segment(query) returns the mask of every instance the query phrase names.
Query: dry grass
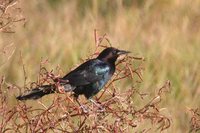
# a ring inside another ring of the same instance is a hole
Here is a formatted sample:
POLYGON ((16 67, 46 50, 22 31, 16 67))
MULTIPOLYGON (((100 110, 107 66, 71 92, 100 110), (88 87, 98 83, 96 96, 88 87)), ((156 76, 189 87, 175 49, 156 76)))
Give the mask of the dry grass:
MULTIPOLYGON (((8 98, 2 92, 0 93, 1 101, 0 114, 2 115, 1 119, 0 132, 49 132, 120 132, 132 132, 136 130, 139 132, 147 132, 152 131, 152 132, 165 130, 171 126, 171 119, 161 113, 163 109, 158 106, 166 92, 169 92, 170 82, 166 82, 151 99, 151 100, 144 104, 139 108, 134 105, 133 99, 134 95, 138 95, 140 100, 143 101, 148 94, 144 94, 140 93, 136 85, 142 82, 142 77, 141 72, 143 69, 143 58, 129 56, 125 56, 117 65, 115 75, 105 88, 95 99, 101 106, 103 110, 87 101, 80 100, 88 109, 87 113, 82 110, 68 93, 63 96, 59 94, 54 94, 54 97, 49 101, 50 105, 41 101, 35 101, 36 107, 29 105, 25 102, 18 102, 14 107, 10 108, 8 105, 8 98), (124 80, 131 79, 132 83, 122 91, 116 83, 124 80), (138 66, 133 69, 133 62, 139 62, 138 66), (140 126, 146 124, 145 128, 140 126), (151 127, 149 122, 151 122, 151 127)), ((38 82, 26 83, 27 76, 24 64, 23 67, 25 80, 24 87, 34 88, 35 86, 39 86, 44 84, 54 82, 56 78, 60 77, 59 70, 57 70, 57 74, 53 73, 52 69, 49 73, 43 65, 46 61, 42 61, 40 65, 40 70, 38 82)), ((99 46, 104 48, 108 46, 102 46, 101 44, 105 39, 111 45, 109 40, 105 35, 98 38, 95 33, 96 51, 88 58, 94 58, 99 52, 99 46)), ((8 87, 9 90, 13 90, 17 88, 21 93, 21 88, 14 85, 8 87)), ((5 80, 2 76, 0 87, 5 84, 5 80)), ((59 82, 57 82, 58 88, 59 90, 59 82)), ((23 57, 21 56, 21 61, 23 57)))
POLYGON ((199 108, 195 109, 191 109, 189 110, 191 114, 191 118, 190 125, 191 123, 191 128, 190 132, 198 132, 200 129, 200 113, 199 108))
MULTIPOLYGON (((169 0, 165 1, 151 0, 146 1, 136 0, 123 2, 119 0, 110 2, 104 0, 101 2, 95 2, 67 1, 69 2, 62 1, 61 4, 47 1, 25 1, 21 0, 16 6, 22 7, 22 14, 27 20, 25 27, 21 26, 13 26, 15 34, 11 34, 0 33, 0 47, 1 51, 0 55, 0 69, 1 75, 5 77, 6 84, 15 84, 20 86, 24 86, 24 75, 23 64, 24 64, 27 73, 26 82, 31 83, 38 75, 40 68, 38 65, 41 60, 48 60, 44 66, 49 70, 58 68, 61 69, 60 75, 64 75, 75 64, 79 64, 80 60, 93 53, 95 48, 93 36, 94 29, 98 29, 98 32, 106 32, 108 37, 112 41, 113 46, 129 50, 133 52, 133 56, 144 56, 146 60, 144 63, 145 69, 142 74, 144 82, 137 86, 143 92, 148 92, 149 96, 141 102, 137 95, 132 98, 135 106, 140 107, 149 101, 156 93, 154 88, 159 88, 168 78, 171 82, 172 86, 171 94, 166 96, 166 100, 162 101, 160 104, 168 109, 163 112, 172 119, 172 125, 166 132, 185 132, 190 131, 190 118, 187 113, 187 108, 198 108, 200 101, 198 97, 200 93, 200 79, 199 75, 200 57, 199 52, 200 44, 200 4, 199 0, 187 1, 189 0, 169 0), (20 52, 23 57, 23 63, 20 58, 20 52)), ((14 96, 18 92, 14 90, 8 92, 3 85, 5 95, 10 95, 9 100, 9 106, 17 105, 14 96)), ((121 88, 128 87, 133 80, 124 80, 116 84, 121 88)), ((49 105, 49 98, 50 97, 41 100, 49 105)), ((35 102, 28 102, 28 103, 36 107, 35 102)), ((132 65, 134 69, 137 63, 132 65)))

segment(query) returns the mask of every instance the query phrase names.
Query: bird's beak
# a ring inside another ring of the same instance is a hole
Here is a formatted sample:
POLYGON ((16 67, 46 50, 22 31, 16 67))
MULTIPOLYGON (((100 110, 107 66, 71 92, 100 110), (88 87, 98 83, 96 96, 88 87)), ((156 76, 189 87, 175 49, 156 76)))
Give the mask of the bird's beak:
POLYGON ((120 50, 117 52, 117 55, 121 55, 131 53, 130 51, 120 50))

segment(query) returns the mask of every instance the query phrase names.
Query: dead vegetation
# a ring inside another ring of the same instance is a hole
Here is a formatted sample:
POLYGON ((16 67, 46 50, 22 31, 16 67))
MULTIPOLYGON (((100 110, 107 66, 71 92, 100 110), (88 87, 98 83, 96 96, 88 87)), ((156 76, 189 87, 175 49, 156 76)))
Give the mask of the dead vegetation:
POLYGON ((22 22, 24 26, 25 22, 25 17, 24 19, 23 14, 21 8, 20 9, 18 2, 20 1, 16 0, 0 0, 0 32, 9 33, 14 33, 15 31, 16 23, 22 22))
POLYGON ((189 110, 191 114, 190 127, 190 129, 191 127, 190 132, 196 132, 200 131, 200 112, 199 108, 195 108, 197 109, 191 109, 189 110))
MULTIPOLYGON (((34 108, 30 105, 23 102, 18 102, 14 107, 10 108, 7 103, 8 97, 3 93, 5 82, 4 78, 1 79, 1 94, 0 92, 1 104, 0 111, 1 117, 0 132, 12 131, 21 132, 50 132, 48 131, 57 132, 59 131, 64 132, 124 132, 139 131, 143 132, 154 131, 154 129, 144 127, 141 129, 137 128, 146 121, 150 121, 152 125, 156 126, 158 130, 162 131, 170 127, 171 123, 171 120, 160 112, 159 104, 162 100, 163 95, 166 95, 166 92, 169 92, 170 82, 168 81, 163 85, 149 102, 143 104, 141 108, 139 108, 133 103, 133 97, 137 94, 142 102, 148 94, 141 93, 136 87, 142 80, 143 63, 144 59, 130 56, 125 56, 117 65, 117 70, 111 81, 106 86, 103 91, 94 98, 102 106, 103 110, 89 102, 85 100, 81 99, 81 103, 85 105, 89 110, 87 113, 83 111, 73 99, 73 98, 69 93, 63 94, 54 94, 53 99, 49 99, 52 105, 48 106, 38 100, 37 104, 42 106, 42 108, 34 108), (124 80, 131 80, 132 83, 125 89, 120 88, 116 85, 124 80), (136 62, 138 63, 137 67, 133 67, 136 62)), ((59 71, 55 72, 53 70, 49 72, 45 69, 44 65, 46 61, 41 61, 38 82, 26 83, 26 73, 24 65, 23 66, 25 78, 24 88, 32 88, 38 85, 53 83, 56 78, 60 76, 59 71)), ((102 45, 103 40, 109 47, 111 44, 106 35, 98 36, 97 35, 95 30, 95 38, 96 50, 89 58, 95 57, 96 55, 102 47, 107 47, 106 45, 102 45)), ((14 86, 9 86, 9 89, 13 87, 16 91, 16 88, 20 90, 20 93, 22 88, 14 86)), ((59 82, 55 82, 58 86, 59 90, 59 82)))
MULTIPOLYGON (((19 102, 13 107, 9 107, 9 91, 14 91, 19 90, 19 93, 25 89, 30 89, 43 84, 53 83, 56 78, 61 76, 59 67, 56 71, 50 70, 51 71, 46 70, 45 65, 48 60, 42 60, 40 64, 40 71, 37 82, 26 83, 27 77, 24 63, 23 62, 23 56, 21 53, 21 64, 23 65, 24 75, 24 87, 22 88, 6 83, 5 76, 0 76, 0 132, 56 132, 123 132, 154 132, 155 126, 159 132, 168 129, 173 124, 170 117, 162 114, 160 105, 166 93, 170 91, 170 82, 168 81, 152 96, 148 95, 148 93, 141 93, 141 90, 137 90, 137 84, 143 82, 142 73, 143 69, 143 63, 144 59, 139 57, 126 56, 123 60, 121 60, 117 66, 117 70, 111 82, 109 82, 102 92, 99 93, 95 100, 100 103, 104 110, 102 110, 81 98, 81 102, 89 109, 89 113, 84 113, 78 105, 73 99, 70 94, 54 94, 53 98, 49 100, 51 104, 49 105, 39 100, 34 102, 39 106, 36 108, 31 105, 24 102, 19 102), (123 88, 119 88, 118 85, 125 80, 129 80, 133 84, 129 84, 128 87, 123 88), (134 102, 134 96, 139 96, 140 103, 144 103, 140 108, 134 102), (143 123, 150 122, 151 126, 150 128, 145 126, 140 127, 143 123), (151 97, 147 103, 146 101, 146 97, 151 97), (133 64, 139 64, 137 67, 133 64)), ((16 26, 20 23, 25 24, 25 19, 22 14, 22 10, 18 6, 19 1, 15 0, 0 0, 0 32, 5 33, 14 33, 16 26)), ((112 45, 106 35, 98 36, 95 30, 95 38, 96 50, 87 58, 89 59, 95 57, 102 48, 112 45), (108 45, 102 45, 103 40, 108 45)), ((190 109, 191 116, 190 123, 190 132, 198 132, 200 128, 200 117, 199 108, 195 109, 190 109)), ((6 46, 2 53, 6 52, 14 44, 11 44, 6 46)), ((8 58, 5 62, 11 58, 14 52, 12 52, 6 57, 8 58)), ((57 83, 58 87, 59 89, 59 83, 57 83)), ((2 66, 4 62, 0 64, 2 66)))

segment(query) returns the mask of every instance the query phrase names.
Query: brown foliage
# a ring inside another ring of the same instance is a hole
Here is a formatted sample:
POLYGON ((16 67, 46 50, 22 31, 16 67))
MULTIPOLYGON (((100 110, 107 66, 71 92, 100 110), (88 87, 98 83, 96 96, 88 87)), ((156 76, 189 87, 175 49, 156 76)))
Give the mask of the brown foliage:
POLYGON ((18 5, 19 1, 20 0, 0 0, 0 32, 9 33, 14 33, 15 31, 15 27, 16 27, 15 23, 22 22, 23 22, 24 25, 25 23, 25 19, 22 14, 23 14, 21 8, 20 9, 18 5))
POLYGON ((195 132, 200 131, 200 109, 198 108, 196 109, 190 109, 191 117, 190 124, 191 128, 190 132, 195 132))
MULTIPOLYGON (((104 109, 102 110, 88 101, 84 100, 80 102, 88 108, 88 112, 84 112, 68 93, 63 95, 59 94, 52 94, 54 95, 53 99, 49 99, 52 104, 48 106, 44 103, 40 101, 35 101, 38 106, 38 108, 33 107, 24 102, 18 102, 14 107, 10 108, 8 105, 8 97, 2 92, 5 81, 2 76, 1 84, 0 103, 1 101, 0 110, 1 119, 0 124, 0 132, 12 131, 19 132, 50 132, 48 131, 57 132, 59 131, 64 132, 128 132, 135 131, 138 126, 145 121, 150 121, 153 125, 157 125, 160 131, 164 130, 170 127, 172 121, 167 117, 159 112, 159 105, 164 94, 169 91, 170 83, 167 81, 159 90, 151 100, 138 109, 133 102, 133 97, 138 94, 141 100, 143 100, 147 94, 140 93, 135 84, 142 82, 142 77, 141 73, 143 69, 142 64, 145 59, 131 56, 125 56, 117 65, 116 72, 111 81, 106 86, 104 89, 95 99, 101 106, 104 109), (123 89, 116 85, 123 80, 130 80, 129 85, 127 89, 123 89), (137 67, 133 67, 136 61, 138 65, 137 67), (42 104, 42 108, 39 107, 42 104)), ((40 85, 54 82, 59 75, 54 73, 53 70, 49 72, 43 66, 46 61, 41 61, 39 78, 38 82, 29 83, 30 88, 40 85)), ((98 37, 95 30, 95 37, 96 51, 87 59, 95 57, 101 47, 107 47, 106 45, 102 45, 103 41, 109 42, 107 44, 111 45, 106 35, 98 37)), ((141 132, 147 132, 153 129, 144 127, 141 132)), ((25 80, 26 82, 26 72, 24 67, 25 80)), ((24 87, 28 86, 25 82, 24 87)), ((12 85, 11 88, 16 86, 12 85)), ((20 90, 21 92, 21 88, 17 87, 20 90)), ((58 85, 59 90, 59 82, 58 85)))

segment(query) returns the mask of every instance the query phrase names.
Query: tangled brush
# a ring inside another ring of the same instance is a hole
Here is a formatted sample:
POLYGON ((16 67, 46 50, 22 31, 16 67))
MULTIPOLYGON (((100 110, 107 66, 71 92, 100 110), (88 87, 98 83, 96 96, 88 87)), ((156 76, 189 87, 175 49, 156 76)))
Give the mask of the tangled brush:
MULTIPOLYGON (((139 100, 143 101, 148 94, 142 93, 137 89, 137 85, 143 81, 142 77, 143 65, 144 59, 127 55, 118 62, 115 74, 111 80, 95 98, 96 101, 101 105, 104 110, 99 110, 99 108, 83 98, 80 100, 82 104, 86 106, 89 110, 88 112, 84 112, 74 100, 70 93, 59 94, 55 94, 49 100, 51 104, 50 105, 38 100, 34 102, 38 107, 34 107, 24 102, 19 102, 13 107, 8 107, 8 97, 3 92, 5 84, 5 80, 3 76, 1 79, 0 86, 0 103, 1 101, 0 110, 0 132, 14 131, 17 132, 35 132, 33 133, 42 132, 129 132, 138 131, 143 132, 154 131, 154 129, 147 126, 141 127, 142 124, 149 121, 153 125, 160 131, 165 130, 171 126, 171 119, 161 113, 159 105, 161 102, 164 95, 170 91, 170 82, 168 81, 162 86, 151 100, 147 102, 141 102, 144 103, 139 109, 134 102, 134 98, 137 94, 139 96, 139 100), (123 88, 119 84, 125 80, 129 80, 128 87, 123 88)), ((38 86, 54 82, 60 75, 60 69, 55 72, 53 70, 49 71, 44 67, 45 61, 41 61, 39 77, 37 82, 25 83, 23 88, 12 85, 7 87, 20 91, 28 86, 30 89, 38 86)), ((108 38, 104 35, 99 37, 95 30, 95 38, 96 50, 87 58, 89 59, 95 57, 101 48, 110 46, 111 44, 108 38)), ((26 82, 26 73, 24 64, 23 64, 25 79, 26 82)))

